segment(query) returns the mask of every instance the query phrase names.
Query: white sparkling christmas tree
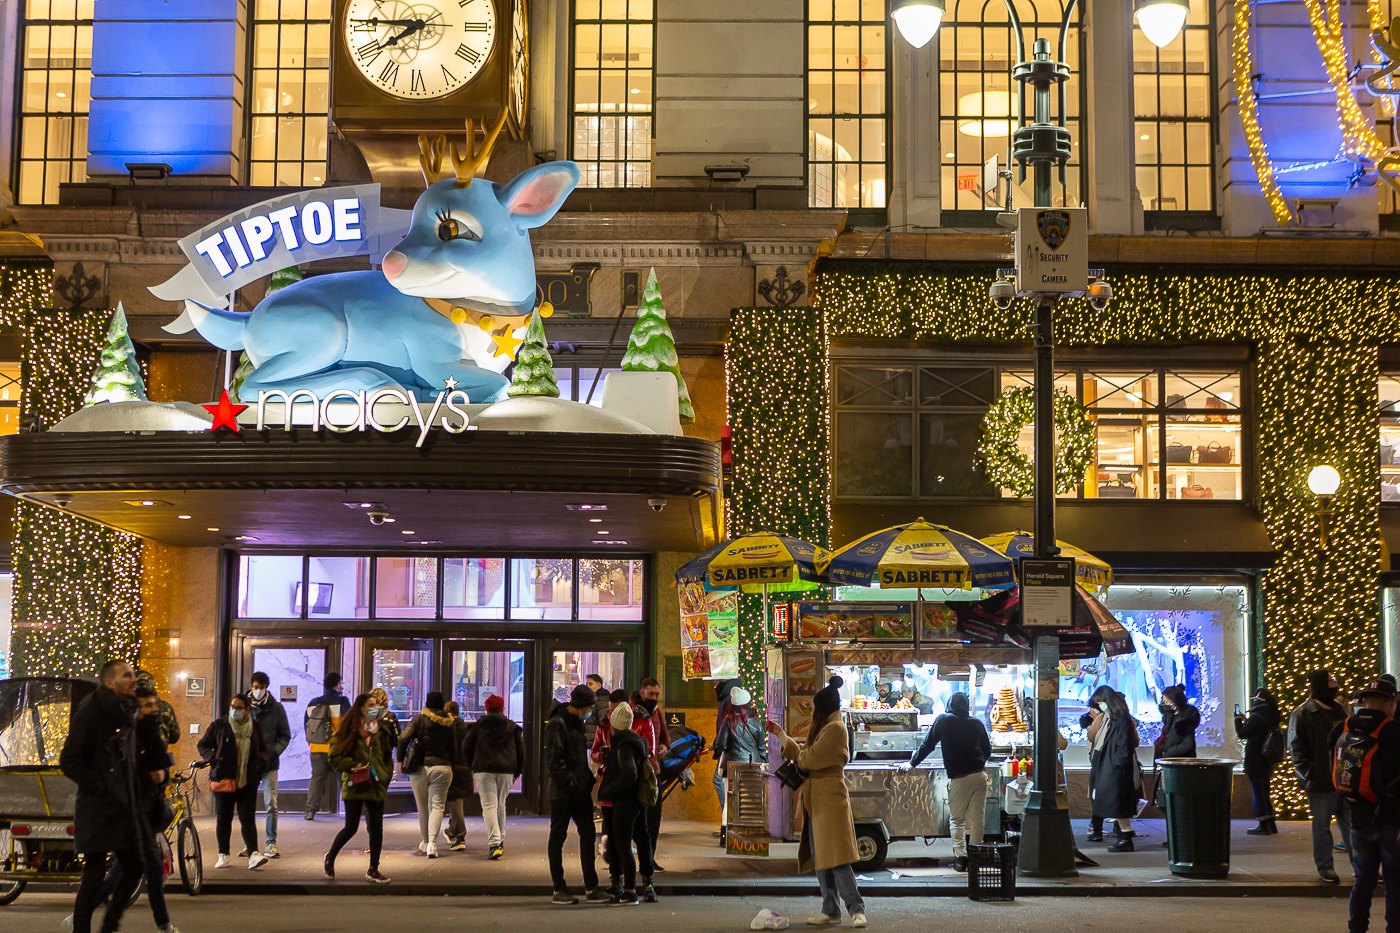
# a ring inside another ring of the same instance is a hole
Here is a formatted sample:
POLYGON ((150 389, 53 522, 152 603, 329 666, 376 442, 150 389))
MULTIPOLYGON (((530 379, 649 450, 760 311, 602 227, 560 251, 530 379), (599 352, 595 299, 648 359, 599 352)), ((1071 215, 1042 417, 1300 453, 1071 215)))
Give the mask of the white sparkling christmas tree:
POLYGON ((559 389, 550 354, 547 347, 541 316, 536 310, 531 316, 524 341, 516 354, 512 381, 506 392, 511 397, 528 396, 559 397, 559 389))
POLYGON ((127 322, 121 302, 113 314, 97 368, 93 375, 91 386, 84 400, 84 406, 90 406, 102 402, 147 401, 145 389, 134 347, 129 337, 127 322))
POLYGON ((654 267, 649 273, 635 325, 629 337, 628 348, 621 363, 623 371, 638 372, 669 372, 676 378, 678 387, 680 420, 684 423, 695 422, 695 412, 684 380, 680 373, 674 338, 667 322, 654 267))

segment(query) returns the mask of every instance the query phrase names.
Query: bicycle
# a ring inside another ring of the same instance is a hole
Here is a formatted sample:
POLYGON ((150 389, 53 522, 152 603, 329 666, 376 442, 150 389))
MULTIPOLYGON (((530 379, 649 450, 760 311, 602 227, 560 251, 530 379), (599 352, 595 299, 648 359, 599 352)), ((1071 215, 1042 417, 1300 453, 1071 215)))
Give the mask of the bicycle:
POLYGON ((166 875, 170 876, 173 859, 177 856, 181 879, 189 896, 198 896, 202 889, 203 872, 201 847, 198 833, 193 821, 192 793, 197 789, 196 772, 209 766, 206 762, 194 761, 186 770, 172 774, 166 792, 174 814, 170 824, 158 839, 166 875))

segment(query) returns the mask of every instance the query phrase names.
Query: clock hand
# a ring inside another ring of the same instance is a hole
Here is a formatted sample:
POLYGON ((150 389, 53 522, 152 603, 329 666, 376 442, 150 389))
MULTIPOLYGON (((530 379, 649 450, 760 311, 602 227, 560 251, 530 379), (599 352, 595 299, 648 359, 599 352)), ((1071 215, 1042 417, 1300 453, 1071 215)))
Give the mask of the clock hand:
POLYGON ((400 34, 387 41, 386 45, 396 45, 402 39, 423 29, 425 24, 422 20, 412 21, 412 24, 400 34))
POLYGON ((366 19, 355 19, 350 21, 354 23, 376 26, 412 26, 417 24, 419 20, 399 20, 372 18, 366 19))

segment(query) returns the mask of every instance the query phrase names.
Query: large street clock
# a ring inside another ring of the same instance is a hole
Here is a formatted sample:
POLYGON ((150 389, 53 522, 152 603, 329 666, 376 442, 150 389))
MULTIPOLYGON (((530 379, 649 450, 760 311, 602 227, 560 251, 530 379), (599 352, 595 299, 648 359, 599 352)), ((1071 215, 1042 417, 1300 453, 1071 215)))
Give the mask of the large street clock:
POLYGON ((466 116, 489 126, 506 109, 510 134, 517 138, 524 137, 528 73, 528 0, 336 0, 335 28, 339 35, 332 45, 332 120, 341 133, 358 147, 374 179, 392 187, 420 187, 416 136, 445 134, 460 141, 466 116))

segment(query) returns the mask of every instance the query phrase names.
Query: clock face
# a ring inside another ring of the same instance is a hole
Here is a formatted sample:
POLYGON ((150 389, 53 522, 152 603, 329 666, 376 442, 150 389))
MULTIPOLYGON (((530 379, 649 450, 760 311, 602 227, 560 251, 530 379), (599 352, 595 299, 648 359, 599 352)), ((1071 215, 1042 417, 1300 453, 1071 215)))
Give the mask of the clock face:
POLYGON ((527 97, 528 63, 528 24, 526 16, 526 0, 515 0, 514 8, 510 67, 511 89, 511 106, 516 118, 517 126, 524 127, 527 97))
POLYGON ((464 87, 475 77, 493 52, 497 31, 494 0, 348 0, 342 28, 350 58, 366 79, 386 94, 407 100, 440 98, 464 87))

